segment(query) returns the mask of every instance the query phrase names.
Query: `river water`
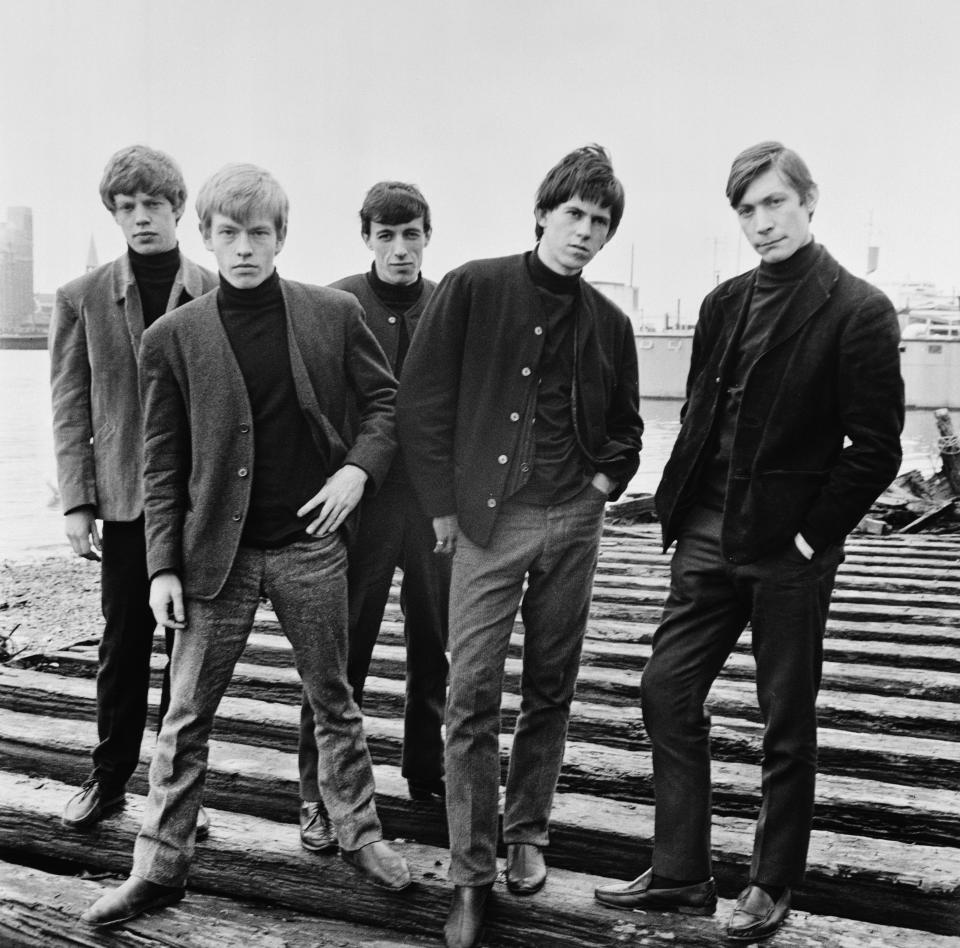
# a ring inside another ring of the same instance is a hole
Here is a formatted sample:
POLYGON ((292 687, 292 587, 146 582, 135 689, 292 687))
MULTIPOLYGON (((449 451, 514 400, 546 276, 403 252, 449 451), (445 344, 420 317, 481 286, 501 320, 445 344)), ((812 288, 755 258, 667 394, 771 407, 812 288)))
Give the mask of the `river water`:
MULTIPOLYGON (((57 481, 52 439, 49 388, 49 360, 47 351, 0 350, 0 560, 31 558, 56 553, 67 553, 57 489, 57 481)), ((677 433, 680 402, 673 400, 644 400, 641 409, 646 426, 640 468, 630 487, 631 492, 653 492, 677 433)), ((930 410, 909 411, 904 436, 904 470, 918 469, 926 476, 939 466, 936 446, 937 432, 930 410)))

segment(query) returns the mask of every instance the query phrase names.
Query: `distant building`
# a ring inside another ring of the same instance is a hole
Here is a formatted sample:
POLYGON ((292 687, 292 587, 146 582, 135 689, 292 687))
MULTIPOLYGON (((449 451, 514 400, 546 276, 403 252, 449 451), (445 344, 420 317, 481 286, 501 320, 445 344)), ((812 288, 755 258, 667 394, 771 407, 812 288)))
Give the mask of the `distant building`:
POLYGON ((7 210, 7 223, 0 222, 0 332, 7 333, 34 332, 38 328, 35 319, 36 308, 33 279, 33 243, 32 210, 27 207, 12 207, 7 210))

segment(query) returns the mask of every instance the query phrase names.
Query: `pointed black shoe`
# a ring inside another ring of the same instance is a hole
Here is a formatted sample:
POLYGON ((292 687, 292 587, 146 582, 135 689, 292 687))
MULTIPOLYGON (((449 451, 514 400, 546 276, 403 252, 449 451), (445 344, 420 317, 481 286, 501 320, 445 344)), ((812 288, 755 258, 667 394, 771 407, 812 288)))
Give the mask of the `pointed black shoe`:
POLYGON ((507 845, 506 875, 508 891, 516 895, 531 895, 537 892, 544 886, 547 876, 547 868, 540 848, 534 844, 521 843, 507 845))
POLYGON ((444 929, 445 948, 476 948, 482 935, 485 914, 493 883, 476 886, 455 886, 450 908, 444 929))
POLYGON ((701 883, 673 888, 651 888, 653 870, 649 869, 631 882, 607 884, 595 888, 595 898, 603 904, 620 908, 635 908, 658 911, 670 911, 693 915, 714 915, 717 905, 717 892, 713 877, 701 883))
POLYGON ((778 931, 789 913, 791 901, 791 891, 788 886, 776 902, 759 886, 752 884, 741 892, 726 929, 726 936, 728 940, 738 943, 748 943, 766 938, 778 931))

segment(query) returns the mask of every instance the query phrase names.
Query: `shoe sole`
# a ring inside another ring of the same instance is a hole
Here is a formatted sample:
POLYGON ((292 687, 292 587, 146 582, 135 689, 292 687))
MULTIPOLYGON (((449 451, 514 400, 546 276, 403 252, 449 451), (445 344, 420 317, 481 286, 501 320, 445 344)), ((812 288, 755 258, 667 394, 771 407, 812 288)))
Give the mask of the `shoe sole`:
POLYGON ((341 851, 341 858, 343 862, 369 883, 377 887, 386 891, 399 892, 403 891, 411 886, 413 882, 412 878, 408 878, 406 882, 401 885, 395 886, 377 879, 352 862, 342 856, 344 851, 341 851))
POLYGON ((102 820, 125 808, 125 794, 104 803, 87 817, 81 820, 69 820, 65 817, 61 817, 61 822, 64 827, 77 831, 83 831, 92 827, 102 820))
POLYGON ((300 842, 302 848, 306 851, 313 853, 333 853, 337 851, 339 847, 339 843, 335 841, 319 846, 308 843, 301 838, 300 842))
POLYGON ((672 903, 662 903, 652 904, 646 901, 620 900, 595 894, 595 899, 602 904, 611 907, 621 909, 637 909, 645 911, 651 911, 675 913, 686 915, 701 916, 711 916, 715 914, 717 907, 716 903, 699 906, 683 905, 672 903))
POLYGON ((546 876, 545 878, 533 887, 521 884, 512 884, 508 877, 507 882, 507 888, 510 893, 517 896, 530 896, 535 894, 544 888, 546 881, 546 876))
POLYGON ((183 901, 185 891, 175 895, 169 895, 156 898, 138 910, 121 917, 100 922, 82 919, 89 927, 96 929, 109 929, 123 924, 144 915, 183 901))

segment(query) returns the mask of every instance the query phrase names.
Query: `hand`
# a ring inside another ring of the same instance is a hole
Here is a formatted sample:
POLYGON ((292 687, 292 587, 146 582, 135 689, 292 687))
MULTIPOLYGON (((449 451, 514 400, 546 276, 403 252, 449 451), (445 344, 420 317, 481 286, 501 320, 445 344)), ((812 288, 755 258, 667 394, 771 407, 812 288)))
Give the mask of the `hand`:
POLYGON ((336 530, 360 501, 368 476, 364 470, 354 465, 346 464, 329 477, 320 491, 297 511, 297 516, 302 517, 319 507, 319 516, 306 527, 306 533, 323 536, 336 530))
POLYGON ((158 625, 172 629, 186 629, 186 623, 181 580, 176 573, 168 571, 160 573, 153 578, 150 589, 149 604, 158 625))
POLYGON ((65 515, 65 533, 74 552, 81 557, 93 560, 99 560, 102 547, 100 535, 97 527, 95 513, 93 507, 82 507, 65 515))
POLYGON ((433 527, 437 542, 434 548, 433 553, 452 556, 456 551, 459 528, 456 514, 432 518, 433 527))
POLYGON ((615 487, 615 482, 602 472, 596 472, 592 479, 591 483, 596 489, 609 496, 615 487))

